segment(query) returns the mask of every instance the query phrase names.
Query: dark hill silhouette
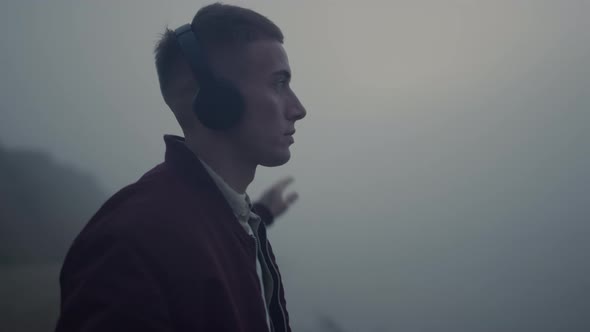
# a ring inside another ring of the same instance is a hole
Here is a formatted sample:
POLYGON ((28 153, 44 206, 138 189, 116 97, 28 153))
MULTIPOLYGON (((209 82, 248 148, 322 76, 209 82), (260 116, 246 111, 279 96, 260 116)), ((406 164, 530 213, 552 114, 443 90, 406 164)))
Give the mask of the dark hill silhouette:
POLYGON ((89 218, 105 200, 106 196, 93 177, 70 166, 57 163, 49 154, 37 151, 10 149, 0 146, 0 264, 18 264, 60 262, 65 254, 73 239, 89 218))

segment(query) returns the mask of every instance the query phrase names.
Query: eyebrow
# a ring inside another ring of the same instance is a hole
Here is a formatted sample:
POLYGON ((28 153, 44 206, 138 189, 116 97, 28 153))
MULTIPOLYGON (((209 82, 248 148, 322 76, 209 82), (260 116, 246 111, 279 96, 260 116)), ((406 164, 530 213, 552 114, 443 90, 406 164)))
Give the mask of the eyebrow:
POLYGON ((290 71, 283 69, 281 70, 276 71, 271 75, 274 77, 284 77, 290 80, 291 79, 291 75, 290 71))

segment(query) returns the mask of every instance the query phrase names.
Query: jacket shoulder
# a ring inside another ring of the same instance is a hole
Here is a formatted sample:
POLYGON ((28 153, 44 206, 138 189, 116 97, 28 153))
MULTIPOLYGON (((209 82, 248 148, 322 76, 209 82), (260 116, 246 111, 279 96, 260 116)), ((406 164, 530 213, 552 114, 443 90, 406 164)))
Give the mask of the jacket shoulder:
POLYGON ((87 246, 96 245, 106 239, 123 239, 127 241, 134 241, 138 246, 145 247, 150 251, 154 251, 172 243, 181 238, 190 222, 200 222, 205 216, 199 203, 197 195, 172 172, 166 164, 160 164, 142 176, 138 181, 123 188, 106 201, 85 226, 74 241, 70 251, 80 251, 87 246))

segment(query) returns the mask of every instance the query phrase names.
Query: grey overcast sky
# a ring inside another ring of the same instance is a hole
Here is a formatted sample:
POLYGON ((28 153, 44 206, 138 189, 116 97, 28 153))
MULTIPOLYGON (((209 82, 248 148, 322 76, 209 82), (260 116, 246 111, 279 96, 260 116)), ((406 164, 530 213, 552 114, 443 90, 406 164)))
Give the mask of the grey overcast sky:
MULTIPOLYGON (((292 162, 282 168, 261 168, 249 191, 253 197, 278 177, 292 174, 301 199, 272 231, 272 240, 281 261, 293 323, 301 331, 311 330, 316 314, 331 315, 353 331, 590 331, 590 264, 588 259, 590 227, 590 0, 409 1, 227 1, 257 10, 282 27, 293 73, 293 87, 308 110, 308 117, 298 124, 292 162)), ((0 111, 0 145, 46 150, 60 162, 73 165, 95 176, 109 194, 135 179, 163 158, 163 133, 181 133, 159 94, 152 53, 154 44, 167 25, 174 28, 189 21, 204 1, 113 1, 18 0, 0 3, 0 111)))

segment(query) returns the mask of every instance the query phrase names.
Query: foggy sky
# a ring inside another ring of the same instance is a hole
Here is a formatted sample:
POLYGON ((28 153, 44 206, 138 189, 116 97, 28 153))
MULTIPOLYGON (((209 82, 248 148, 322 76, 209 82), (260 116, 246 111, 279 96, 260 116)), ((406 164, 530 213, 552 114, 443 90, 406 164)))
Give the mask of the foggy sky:
MULTIPOLYGON (((290 163, 277 169, 260 168, 249 192, 252 197, 282 175, 293 174, 300 200, 270 233, 283 273, 294 327, 310 331, 316 314, 331 315, 353 331, 389 330, 404 331, 581 331, 590 329, 590 264, 588 260, 590 207, 590 1, 489 1, 227 1, 256 9, 282 27, 293 75, 293 87, 309 113, 298 125, 290 163)), ((160 95, 153 60, 153 46, 167 25, 174 28, 190 21, 203 1, 45 1, 19 0, 0 4, 1 67, 0 86, 0 145, 42 149, 51 153, 60 161, 92 173, 109 193, 135 180, 164 157, 163 133, 181 133, 160 95)))

